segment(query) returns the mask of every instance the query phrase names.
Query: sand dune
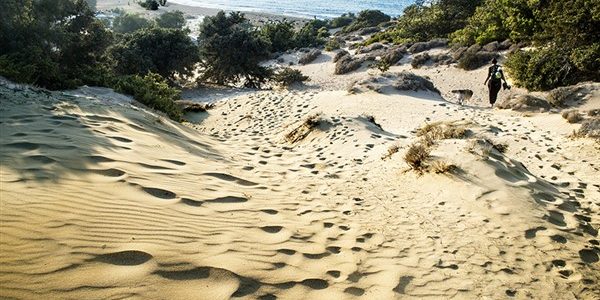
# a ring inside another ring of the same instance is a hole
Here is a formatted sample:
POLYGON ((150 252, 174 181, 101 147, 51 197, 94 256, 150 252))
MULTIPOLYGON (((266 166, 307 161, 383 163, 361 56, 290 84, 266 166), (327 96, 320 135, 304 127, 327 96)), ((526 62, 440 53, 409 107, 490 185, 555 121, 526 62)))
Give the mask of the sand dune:
MULTIPOLYGON (((579 125, 568 124, 557 114, 528 114, 456 105, 430 93, 379 94, 371 92, 353 96, 338 90, 262 91, 223 100, 194 124, 176 124, 108 90, 89 88, 68 92, 50 92, 3 83, 0 90, 2 104, 1 129, 0 295, 4 298, 48 298, 255 299, 502 299, 507 297, 545 299, 596 299, 600 289, 598 219, 600 195, 598 143, 590 139, 570 139, 567 135, 579 125), (462 121, 469 128, 469 137, 436 141, 432 148, 432 159, 454 164, 459 168, 453 174, 417 173, 410 171, 402 158, 408 146, 418 140, 416 128, 437 121, 462 121), (315 114, 319 124, 303 128, 301 138, 291 142, 285 137, 315 114), (485 138, 510 146, 504 154, 486 145, 485 138), (399 152, 382 159, 393 144, 399 146, 399 152)), ((452 85, 433 78, 444 94, 452 85)), ((600 105, 596 97, 585 104, 590 107, 600 105)))

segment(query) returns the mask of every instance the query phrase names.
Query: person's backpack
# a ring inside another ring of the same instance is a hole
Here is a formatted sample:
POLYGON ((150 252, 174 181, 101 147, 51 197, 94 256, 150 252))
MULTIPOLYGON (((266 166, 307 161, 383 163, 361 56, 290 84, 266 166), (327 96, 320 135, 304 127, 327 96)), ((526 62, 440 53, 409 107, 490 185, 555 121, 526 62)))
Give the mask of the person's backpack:
POLYGON ((498 65, 494 65, 492 70, 491 75, 492 79, 496 80, 500 80, 502 77, 502 71, 500 66, 498 65))

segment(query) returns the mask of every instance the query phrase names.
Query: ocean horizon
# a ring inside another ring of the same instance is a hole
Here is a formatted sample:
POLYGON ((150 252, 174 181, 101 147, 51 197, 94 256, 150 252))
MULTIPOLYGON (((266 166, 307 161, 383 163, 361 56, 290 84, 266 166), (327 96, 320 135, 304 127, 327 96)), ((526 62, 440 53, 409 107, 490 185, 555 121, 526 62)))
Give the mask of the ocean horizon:
POLYGON ((184 5, 226 10, 229 11, 240 11, 266 13, 294 17, 323 19, 336 17, 348 12, 356 13, 366 9, 374 9, 379 10, 393 17, 401 15, 406 7, 414 3, 414 0, 365 0, 361 1, 331 0, 326 1, 318 0, 307 0, 303 1, 287 0, 256 0, 252 1, 244 0, 168 0, 172 3, 184 5))

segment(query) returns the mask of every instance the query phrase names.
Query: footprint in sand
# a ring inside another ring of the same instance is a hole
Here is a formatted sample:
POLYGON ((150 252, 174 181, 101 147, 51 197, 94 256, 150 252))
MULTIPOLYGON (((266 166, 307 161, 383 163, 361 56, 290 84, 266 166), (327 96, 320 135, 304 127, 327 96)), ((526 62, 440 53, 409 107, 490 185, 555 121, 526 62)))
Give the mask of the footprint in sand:
POLYGON ((108 264, 124 266, 131 266, 143 264, 154 257, 148 253, 142 251, 134 250, 128 250, 124 251, 111 253, 96 256, 93 260, 108 264))

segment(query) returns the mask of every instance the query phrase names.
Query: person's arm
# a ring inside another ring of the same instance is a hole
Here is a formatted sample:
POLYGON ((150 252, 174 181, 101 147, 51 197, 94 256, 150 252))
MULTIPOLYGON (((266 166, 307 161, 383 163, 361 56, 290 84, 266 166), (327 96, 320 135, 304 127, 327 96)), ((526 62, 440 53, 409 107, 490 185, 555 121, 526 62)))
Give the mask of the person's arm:
POLYGON ((485 80, 484 85, 487 85, 487 83, 491 76, 491 72, 489 71, 488 70, 488 74, 485 80))

